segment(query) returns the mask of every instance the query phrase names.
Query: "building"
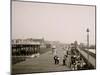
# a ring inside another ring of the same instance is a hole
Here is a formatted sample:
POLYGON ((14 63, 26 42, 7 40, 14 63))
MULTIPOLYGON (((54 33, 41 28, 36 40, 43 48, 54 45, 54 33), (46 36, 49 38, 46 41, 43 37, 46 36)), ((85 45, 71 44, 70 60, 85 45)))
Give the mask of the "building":
POLYGON ((40 52, 40 48, 43 47, 45 47, 44 39, 35 39, 30 38, 26 39, 13 39, 12 42, 12 55, 14 56, 18 56, 16 55, 21 56, 30 55, 35 54, 40 52))

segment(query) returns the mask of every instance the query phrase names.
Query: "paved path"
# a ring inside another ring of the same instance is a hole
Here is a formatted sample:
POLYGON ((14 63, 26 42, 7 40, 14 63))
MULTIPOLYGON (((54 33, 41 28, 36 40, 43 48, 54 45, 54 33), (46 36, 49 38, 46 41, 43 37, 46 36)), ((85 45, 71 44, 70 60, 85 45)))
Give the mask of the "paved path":
POLYGON ((60 63, 57 65, 54 64, 53 56, 51 51, 45 53, 41 55, 39 56, 41 57, 27 59, 26 61, 18 63, 12 66, 12 72, 15 73, 32 73, 41 72, 45 72, 49 71, 47 72, 56 71, 62 71, 69 70, 71 69, 66 66, 63 66, 62 64, 62 60, 64 53, 65 52, 61 49, 57 49, 57 54, 60 58, 60 63))

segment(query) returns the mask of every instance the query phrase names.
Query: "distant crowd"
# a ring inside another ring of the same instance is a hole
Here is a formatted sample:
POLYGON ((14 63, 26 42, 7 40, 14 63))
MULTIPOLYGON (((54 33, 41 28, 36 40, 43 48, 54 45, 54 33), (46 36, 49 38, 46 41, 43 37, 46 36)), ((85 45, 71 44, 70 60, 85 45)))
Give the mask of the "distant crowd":
MULTIPOLYGON (((72 48, 70 47, 66 49, 65 50, 66 53, 63 55, 62 64, 63 66, 67 66, 68 67, 72 69, 70 70, 78 70, 85 69, 83 68, 87 65, 86 64, 83 59, 80 55, 79 52, 77 52, 76 48, 72 48)), ((53 56, 54 62, 56 65, 60 63, 59 61, 60 59, 58 54, 57 56, 57 50, 56 46, 54 46, 52 47, 52 51, 54 58, 53 56)))

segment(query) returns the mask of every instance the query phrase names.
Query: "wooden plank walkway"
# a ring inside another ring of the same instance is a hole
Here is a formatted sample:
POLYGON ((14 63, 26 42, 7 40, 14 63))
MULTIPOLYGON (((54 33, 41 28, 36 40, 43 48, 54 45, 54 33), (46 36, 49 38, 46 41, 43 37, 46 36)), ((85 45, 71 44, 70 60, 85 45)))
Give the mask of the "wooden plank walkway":
POLYGON ((71 70, 69 67, 65 66, 62 65, 62 60, 64 53, 64 51, 60 49, 56 49, 58 50, 57 54, 60 58, 60 63, 57 65, 54 64, 53 56, 51 51, 49 51, 41 55, 39 56, 41 57, 27 59, 27 60, 16 64, 12 66, 12 72, 14 75, 14 73, 18 74, 23 73, 30 73, 45 72, 50 72, 59 71, 63 71, 67 70, 65 71, 71 70))

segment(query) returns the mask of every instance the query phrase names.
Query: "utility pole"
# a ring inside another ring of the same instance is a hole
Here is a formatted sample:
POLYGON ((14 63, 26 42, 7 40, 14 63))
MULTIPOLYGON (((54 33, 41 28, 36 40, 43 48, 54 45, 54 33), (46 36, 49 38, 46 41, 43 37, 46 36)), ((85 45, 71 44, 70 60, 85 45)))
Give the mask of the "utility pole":
POLYGON ((88 66, 89 64, 89 29, 88 27, 86 31, 87 33, 87 46, 88 56, 87 54, 88 60, 88 66))

